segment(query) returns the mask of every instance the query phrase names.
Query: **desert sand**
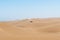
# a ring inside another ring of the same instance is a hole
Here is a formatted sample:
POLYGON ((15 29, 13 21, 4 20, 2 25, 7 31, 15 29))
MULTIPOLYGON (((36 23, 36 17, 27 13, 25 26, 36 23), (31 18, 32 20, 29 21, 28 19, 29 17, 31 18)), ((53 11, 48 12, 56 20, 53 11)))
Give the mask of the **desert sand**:
POLYGON ((28 19, 20 20, 12 21, 0 22, 0 40, 60 40, 60 18, 49 18, 43 19, 38 18, 34 19, 28 19))

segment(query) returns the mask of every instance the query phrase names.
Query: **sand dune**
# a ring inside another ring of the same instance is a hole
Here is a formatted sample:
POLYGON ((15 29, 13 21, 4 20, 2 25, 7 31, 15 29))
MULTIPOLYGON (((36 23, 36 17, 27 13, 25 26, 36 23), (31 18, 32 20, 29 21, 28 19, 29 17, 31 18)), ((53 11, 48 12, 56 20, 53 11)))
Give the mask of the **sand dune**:
POLYGON ((28 19, 24 20, 12 21, 4 22, 0 22, 0 40, 60 40, 60 18, 52 18, 42 19, 36 18, 38 19, 28 19))

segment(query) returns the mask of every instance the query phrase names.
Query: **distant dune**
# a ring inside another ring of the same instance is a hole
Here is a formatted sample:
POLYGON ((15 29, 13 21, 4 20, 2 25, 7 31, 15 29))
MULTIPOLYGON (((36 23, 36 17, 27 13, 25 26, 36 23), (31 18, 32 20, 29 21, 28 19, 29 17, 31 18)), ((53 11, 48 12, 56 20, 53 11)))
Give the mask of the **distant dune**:
POLYGON ((0 22, 0 40, 60 40, 60 18, 51 18, 41 19, 37 18, 35 19, 28 19, 22 20, 10 21, 4 22, 0 22))

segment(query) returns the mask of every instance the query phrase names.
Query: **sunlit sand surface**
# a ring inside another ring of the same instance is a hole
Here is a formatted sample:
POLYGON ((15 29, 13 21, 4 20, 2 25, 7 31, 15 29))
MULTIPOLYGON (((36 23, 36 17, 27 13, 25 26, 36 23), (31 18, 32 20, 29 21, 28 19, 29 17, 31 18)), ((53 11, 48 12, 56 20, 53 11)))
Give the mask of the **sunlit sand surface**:
POLYGON ((0 40, 60 40, 60 18, 52 18, 42 19, 36 18, 38 19, 28 19, 22 20, 10 21, 4 22, 0 22, 0 40))

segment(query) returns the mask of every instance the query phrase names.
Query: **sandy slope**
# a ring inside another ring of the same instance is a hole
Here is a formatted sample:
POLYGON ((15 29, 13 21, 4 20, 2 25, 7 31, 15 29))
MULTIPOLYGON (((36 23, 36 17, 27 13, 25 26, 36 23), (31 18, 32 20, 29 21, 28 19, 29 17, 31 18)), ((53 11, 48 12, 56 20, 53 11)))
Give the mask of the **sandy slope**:
POLYGON ((0 40, 60 40, 60 18, 51 18, 49 19, 29 19, 18 21, 14 21, 4 22, 0 22, 0 40))

